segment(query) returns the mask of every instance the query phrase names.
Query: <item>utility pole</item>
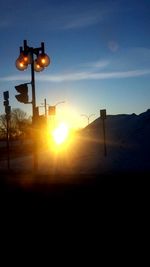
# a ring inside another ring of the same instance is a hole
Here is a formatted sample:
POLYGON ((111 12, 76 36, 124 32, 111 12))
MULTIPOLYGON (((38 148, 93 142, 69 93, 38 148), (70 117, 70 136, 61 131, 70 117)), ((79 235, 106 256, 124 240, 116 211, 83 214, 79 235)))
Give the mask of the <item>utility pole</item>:
POLYGON ((47 117, 47 108, 46 97, 44 100, 45 113, 45 117, 47 117))

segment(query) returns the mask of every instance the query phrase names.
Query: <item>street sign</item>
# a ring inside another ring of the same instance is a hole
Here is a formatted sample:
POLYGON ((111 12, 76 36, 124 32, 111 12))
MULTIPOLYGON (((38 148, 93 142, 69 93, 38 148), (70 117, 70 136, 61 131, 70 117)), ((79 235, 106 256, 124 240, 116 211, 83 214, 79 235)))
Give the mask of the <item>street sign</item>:
POLYGON ((100 115, 101 119, 106 119, 106 109, 102 109, 101 111, 100 109, 100 115))

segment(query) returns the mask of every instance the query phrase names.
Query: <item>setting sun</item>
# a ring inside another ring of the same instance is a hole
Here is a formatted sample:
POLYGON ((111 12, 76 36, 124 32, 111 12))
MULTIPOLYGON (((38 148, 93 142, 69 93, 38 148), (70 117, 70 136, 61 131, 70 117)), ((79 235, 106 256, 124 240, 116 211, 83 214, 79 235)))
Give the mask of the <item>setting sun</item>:
POLYGON ((68 126, 66 124, 62 123, 53 131, 53 135, 52 133, 55 143, 59 145, 60 144, 61 144, 67 139, 69 132, 68 126))

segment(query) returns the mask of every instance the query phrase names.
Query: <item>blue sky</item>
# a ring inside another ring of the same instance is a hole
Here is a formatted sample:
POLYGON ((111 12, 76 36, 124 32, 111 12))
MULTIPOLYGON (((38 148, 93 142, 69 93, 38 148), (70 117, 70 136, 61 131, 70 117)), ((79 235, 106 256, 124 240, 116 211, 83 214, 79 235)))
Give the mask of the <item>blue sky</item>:
MULTIPOLYGON (((29 82, 31 78, 30 68, 23 72, 18 71, 15 66, 15 61, 19 54, 19 47, 23 45, 23 40, 27 40, 29 46, 38 47, 44 41, 46 53, 51 57, 51 63, 48 68, 41 72, 36 74, 36 99, 37 105, 41 105, 46 97, 48 105, 54 105, 60 101, 66 101, 66 103, 58 106, 58 116, 65 116, 70 113, 70 120, 77 126, 86 123, 86 118, 81 117, 80 114, 84 114, 89 115, 94 113, 96 119, 99 115, 99 109, 107 108, 107 114, 130 113, 134 113, 138 114, 150 108, 150 36, 149 32, 150 26, 150 1, 143 0, 139 1, 129 0, 110 0, 100 1, 78 0, 74 1, 68 0, 39 0, 35 1, 1 0, 0 17, 0 55, 0 113, 4 113, 3 100, 3 91, 9 90, 10 96, 10 105, 14 108, 18 107, 31 114, 31 105, 27 105, 17 102, 15 95, 17 93, 14 86, 25 82, 29 82)), ((29 94, 31 99, 31 91, 29 86, 29 94)), ((40 108, 41 112, 45 111, 40 108)))

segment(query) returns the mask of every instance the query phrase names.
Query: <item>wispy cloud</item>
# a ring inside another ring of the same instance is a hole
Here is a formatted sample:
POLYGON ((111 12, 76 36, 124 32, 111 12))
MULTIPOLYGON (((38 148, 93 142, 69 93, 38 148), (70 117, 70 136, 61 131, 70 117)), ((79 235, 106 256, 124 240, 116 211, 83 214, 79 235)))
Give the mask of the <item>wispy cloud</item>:
POLYGON ((78 4, 80 3, 75 1, 74 4, 68 5, 64 7, 66 8, 61 8, 61 13, 59 13, 59 22, 58 27, 65 30, 72 29, 84 28, 89 26, 94 25, 105 20, 109 18, 110 13, 112 12, 112 8, 100 2, 87 2, 86 5, 80 4, 78 4))
POLYGON ((54 76, 48 75, 42 76, 37 79, 40 81, 47 81, 56 82, 71 81, 90 80, 96 80, 111 79, 126 78, 143 76, 144 75, 149 75, 150 73, 150 69, 147 69, 143 70, 135 70, 120 72, 104 72, 100 73, 86 72, 81 72, 71 73, 59 75, 54 76))
POLYGON ((69 19, 61 25, 61 28, 64 29, 72 29, 88 27, 88 26, 96 24, 101 20, 101 17, 99 16, 84 14, 86 15, 81 14, 83 15, 77 15, 69 19))
POLYGON ((28 79, 28 82, 31 78, 31 76, 29 75, 11 75, 13 76, 0 77, 0 81, 3 82, 19 81, 27 81, 28 79))
POLYGON ((28 20, 26 23, 26 27, 32 23, 32 27, 37 25, 38 21, 40 21, 40 25, 42 25, 42 30, 44 30, 44 27, 52 29, 56 29, 65 30, 83 28, 96 24, 105 18, 107 13, 108 7, 107 7, 101 3, 95 2, 90 3, 88 0, 85 5, 82 1, 67 1, 64 3, 59 5, 56 3, 50 4, 49 1, 45 2, 44 5, 41 5, 41 1, 37 1, 33 0, 28 2, 28 5, 24 0, 21 5, 20 5, 18 0, 17 0, 12 7, 11 0, 3 1, 3 4, 1 4, 0 17, 0 26, 2 27, 11 26, 11 24, 16 27, 20 25, 23 27, 22 22, 24 20, 26 20, 26 16, 28 16, 28 20), (33 8, 36 6, 36 8, 33 13, 33 8))
POLYGON ((106 21, 110 20, 115 8, 115 13, 117 8, 115 4, 110 2, 109 5, 103 1, 67 1, 60 1, 59 5, 56 0, 52 3, 48 3, 51 1, 44 1, 44 6, 40 1, 34 0, 26 2, 27 1, 22 1, 21 6, 19 0, 14 1, 12 6, 12 0, 3 0, 1 5, 0 14, 0 27, 15 27, 23 29, 29 28, 32 23, 32 28, 37 27, 43 31, 44 29, 55 30, 73 30, 77 29, 84 28, 106 21), (22 24, 22 21, 26 21, 25 25, 22 24))
POLYGON ((111 63, 110 62, 109 60, 97 60, 99 61, 94 61, 81 64, 81 66, 93 68, 102 68, 107 66, 111 63))
MULTIPOLYGON (((94 73, 89 71, 81 72, 75 72, 57 75, 47 75, 37 76, 36 79, 37 81, 42 82, 51 82, 58 83, 68 81, 73 81, 92 80, 102 80, 127 78, 138 77, 146 75, 150 75, 150 69, 146 69, 144 70, 135 70, 116 72, 96 72, 94 73)), ((22 75, 23 76, 17 75, 19 76, 13 76, 1 77, 0 80, 2 82, 21 81, 28 81, 30 80, 30 76, 26 76, 22 75)))

